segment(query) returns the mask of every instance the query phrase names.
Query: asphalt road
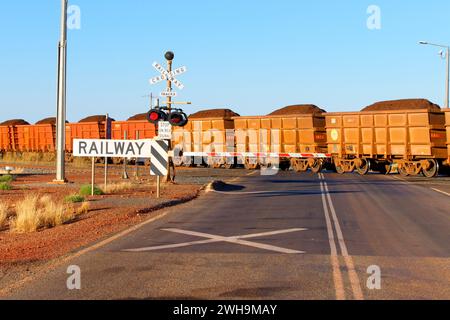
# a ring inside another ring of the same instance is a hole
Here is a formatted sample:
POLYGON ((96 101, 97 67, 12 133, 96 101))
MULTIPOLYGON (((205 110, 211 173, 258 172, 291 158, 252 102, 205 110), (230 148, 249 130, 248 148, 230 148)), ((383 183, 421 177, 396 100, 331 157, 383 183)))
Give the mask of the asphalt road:
POLYGON ((238 178, 218 191, 211 191, 194 201, 165 211, 166 215, 105 245, 91 250, 34 279, 12 294, 10 298, 29 299, 287 299, 450 299, 450 196, 424 184, 417 184, 377 174, 365 176, 326 173, 319 175, 284 172, 274 176, 252 175, 238 178), (67 267, 71 265, 79 266, 81 273, 81 290, 67 290, 67 267))

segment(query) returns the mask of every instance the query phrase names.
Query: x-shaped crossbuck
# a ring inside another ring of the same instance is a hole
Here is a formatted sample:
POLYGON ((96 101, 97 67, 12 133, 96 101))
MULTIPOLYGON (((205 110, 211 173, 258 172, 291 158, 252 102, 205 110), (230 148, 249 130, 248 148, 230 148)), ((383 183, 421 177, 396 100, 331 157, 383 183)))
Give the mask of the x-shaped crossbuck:
POLYGON ((183 66, 183 67, 178 68, 169 72, 157 62, 153 62, 153 67, 162 75, 150 79, 150 84, 152 84, 153 85, 165 80, 169 80, 170 81, 181 90, 185 87, 184 86, 180 81, 175 78, 175 76, 180 75, 186 72, 187 72, 187 68, 183 66))
POLYGON ((259 237, 290 233, 302 231, 306 231, 308 229, 300 228, 296 228, 276 231, 252 234, 227 237, 192 231, 171 228, 169 229, 161 229, 164 231, 206 238, 208 240, 203 240, 187 242, 175 244, 164 245, 134 249, 122 250, 128 252, 137 252, 154 251, 168 249, 178 248, 196 245, 224 242, 242 245, 261 249, 271 251, 288 254, 302 254, 306 252, 302 251, 299 251, 266 244, 244 240, 259 237))

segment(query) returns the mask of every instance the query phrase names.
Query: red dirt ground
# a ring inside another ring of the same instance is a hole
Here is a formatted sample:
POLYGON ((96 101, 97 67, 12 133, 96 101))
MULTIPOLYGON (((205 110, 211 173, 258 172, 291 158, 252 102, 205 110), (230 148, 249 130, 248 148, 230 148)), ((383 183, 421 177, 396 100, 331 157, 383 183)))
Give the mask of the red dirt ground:
MULTIPOLYGON (((40 261, 45 261, 56 258, 139 223, 151 217, 153 211, 165 206, 190 200, 196 197, 200 189, 200 185, 177 185, 163 186, 162 193, 163 199, 156 199, 154 182, 148 177, 132 183, 136 184, 133 189, 119 194, 88 197, 90 204, 90 212, 80 216, 71 223, 33 233, 21 234, 12 233, 6 228, 0 231, 0 274, 2 269, 9 269, 11 265, 28 263, 40 261)), ((54 199, 62 199, 66 196, 75 193, 82 183, 86 183, 86 170, 78 170, 72 169, 68 177, 73 183, 64 186, 47 184, 54 176, 46 174, 40 175, 19 176, 13 183, 14 190, 8 191, 0 191, 0 201, 7 203, 12 207, 16 201, 21 199, 28 194, 50 195, 54 199)), ((109 180, 118 180, 116 175, 109 180)), ((101 181, 100 175, 97 181, 101 181)))

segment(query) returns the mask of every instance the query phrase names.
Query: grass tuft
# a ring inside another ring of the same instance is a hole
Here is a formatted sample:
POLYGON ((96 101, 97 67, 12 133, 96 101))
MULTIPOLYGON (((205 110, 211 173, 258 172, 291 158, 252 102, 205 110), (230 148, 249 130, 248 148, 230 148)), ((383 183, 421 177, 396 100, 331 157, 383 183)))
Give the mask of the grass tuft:
POLYGON ((4 175, 0 176, 0 182, 6 183, 4 182, 8 183, 12 182, 14 179, 15 178, 11 175, 4 175))
POLYGON ((65 202, 72 203, 80 203, 85 201, 85 198, 83 196, 76 194, 75 194, 65 197, 65 202))
POLYGON ((10 183, 8 182, 0 182, 0 190, 5 191, 12 190, 12 187, 10 183))
MULTIPOLYGON (((91 191, 92 190, 91 185, 84 185, 80 187, 79 195, 84 196, 89 196, 92 194, 91 191)), ((94 195, 103 195, 104 193, 101 189, 95 186, 94 187, 94 195)))
POLYGON ((35 232, 42 228, 52 228, 66 223, 73 220, 75 217, 75 211, 72 205, 68 205, 61 201, 57 202, 53 201, 50 196, 46 196, 40 197, 36 195, 28 195, 21 201, 16 204, 16 216, 11 223, 11 230, 18 233, 24 233, 35 232))
POLYGON ((40 225, 40 216, 37 207, 38 201, 39 199, 37 195, 28 195, 21 201, 16 204, 16 216, 11 225, 13 231, 18 233, 22 233, 33 232, 37 231, 40 225))
POLYGON ((86 201, 85 200, 77 210, 77 215, 87 214, 89 211, 90 207, 90 203, 86 201))

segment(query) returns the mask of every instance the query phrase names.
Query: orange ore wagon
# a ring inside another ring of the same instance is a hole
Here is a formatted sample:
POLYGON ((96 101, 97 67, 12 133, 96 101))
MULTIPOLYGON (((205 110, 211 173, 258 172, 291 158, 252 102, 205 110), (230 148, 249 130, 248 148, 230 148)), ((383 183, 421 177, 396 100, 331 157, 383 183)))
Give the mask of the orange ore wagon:
MULTIPOLYGON (((383 110, 383 105, 376 104, 360 112, 326 113, 326 123, 328 150, 332 155, 337 173, 351 172, 355 170, 362 175, 367 174, 372 169, 385 173, 389 173, 395 163, 400 174, 404 176, 411 175, 417 175, 421 173, 427 177, 435 177, 438 173, 439 167, 448 157, 446 144, 445 123, 444 113, 437 106, 430 103, 421 103, 426 106, 422 109, 420 104, 412 104, 417 100, 411 100, 411 109, 407 109, 410 100, 401 100, 393 103, 385 102, 392 110, 383 110), (403 103, 403 108, 399 110, 394 110, 399 102, 403 103)), ((419 100, 423 102, 427 100, 419 100)))

